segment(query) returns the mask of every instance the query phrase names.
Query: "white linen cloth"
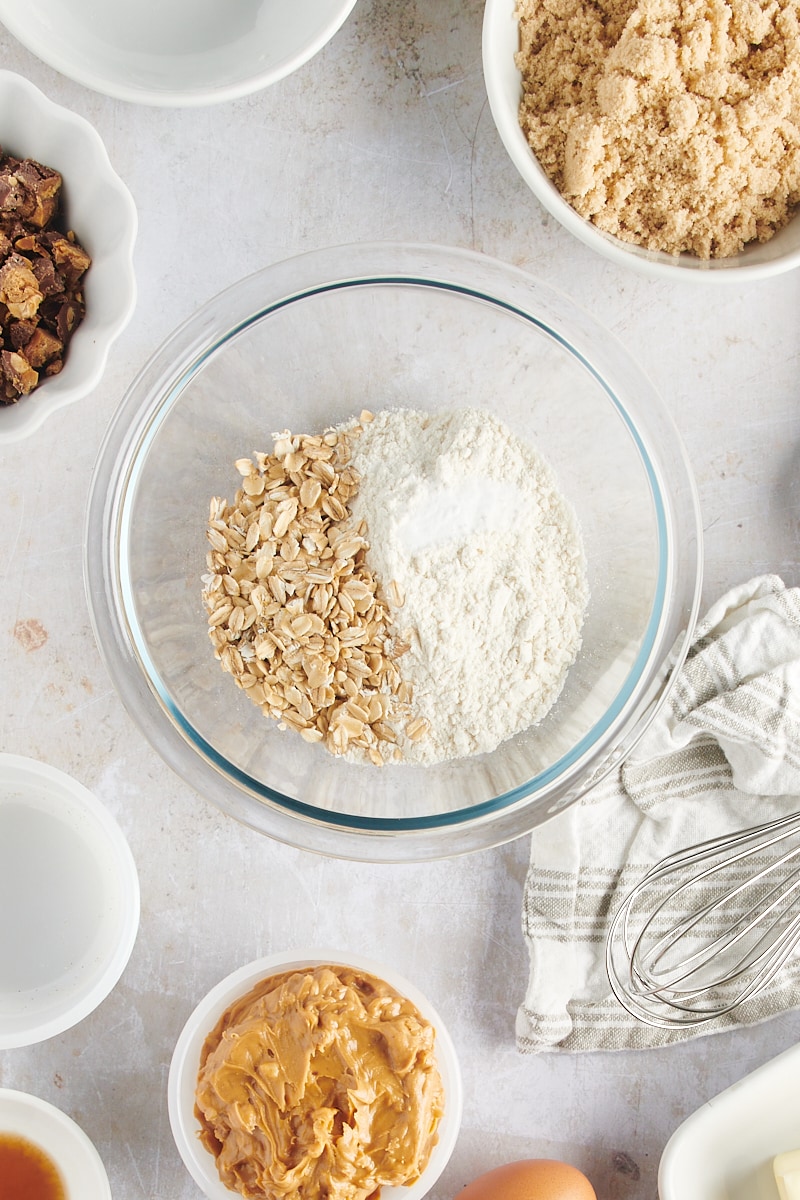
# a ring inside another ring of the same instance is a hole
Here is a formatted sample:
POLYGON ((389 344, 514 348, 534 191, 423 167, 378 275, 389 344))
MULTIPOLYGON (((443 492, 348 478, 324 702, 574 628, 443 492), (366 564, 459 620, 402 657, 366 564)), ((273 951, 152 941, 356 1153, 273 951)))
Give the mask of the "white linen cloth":
POLYGON ((800 588, 787 589, 777 576, 762 576, 741 585, 722 597, 697 626, 690 651, 665 703, 623 767, 576 804, 533 832, 523 903, 523 931, 529 949, 530 973, 527 993, 517 1015, 517 1046, 524 1054, 545 1050, 581 1051, 655 1046, 738 1025, 752 1024, 800 1004, 800 955, 789 961, 765 993, 746 1002, 737 1011, 690 1030, 655 1029, 631 1017, 612 995, 604 967, 606 936, 615 905, 655 862, 686 845, 800 809, 800 588))

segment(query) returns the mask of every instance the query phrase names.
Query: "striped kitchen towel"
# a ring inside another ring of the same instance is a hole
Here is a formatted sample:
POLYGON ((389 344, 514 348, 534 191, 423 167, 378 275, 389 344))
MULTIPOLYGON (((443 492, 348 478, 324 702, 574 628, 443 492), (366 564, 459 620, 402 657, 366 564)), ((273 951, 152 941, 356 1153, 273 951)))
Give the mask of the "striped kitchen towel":
POLYGON ((684 846, 800 809, 800 588, 787 589, 776 576, 763 576, 735 588, 715 604, 697 627, 692 647, 663 707, 621 770, 606 779, 579 802, 533 832, 523 903, 523 930, 529 951, 530 971, 527 993, 517 1015, 517 1046, 524 1053, 552 1050, 579 1051, 652 1047, 738 1025, 753 1024, 786 1009, 800 1007, 800 956, 790 961, 766 991, 731 1013, 693 1029, 664 1030, 644 1025, 628 1014, 612 995, 605 972, 605 946, 609 924, 617 903, 655 862, 684 846))

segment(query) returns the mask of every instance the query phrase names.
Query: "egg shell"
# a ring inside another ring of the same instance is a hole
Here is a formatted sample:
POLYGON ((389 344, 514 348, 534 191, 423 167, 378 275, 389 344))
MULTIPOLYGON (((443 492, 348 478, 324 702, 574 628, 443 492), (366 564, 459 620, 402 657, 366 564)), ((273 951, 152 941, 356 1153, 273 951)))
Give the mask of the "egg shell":
POLYGON ((559 1161, 546 1159, 532 1159, 506 1164, 483 1174, 457 1193, 456 1200, 597 1200, 595 1191, 586 1176, 575 1167, 559 1161))

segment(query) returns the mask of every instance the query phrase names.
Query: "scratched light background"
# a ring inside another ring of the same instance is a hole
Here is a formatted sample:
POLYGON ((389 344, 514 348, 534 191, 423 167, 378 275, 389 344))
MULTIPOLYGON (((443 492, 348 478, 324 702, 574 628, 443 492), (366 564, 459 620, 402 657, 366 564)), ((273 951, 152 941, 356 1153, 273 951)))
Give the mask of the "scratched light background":
POLYGON ((430 1200, 450 1200, 479 1170, 530 1155, 564 1157, 586 1170, 603 1200, 655 1200, 658 1159, 671 1132, 704 1100, 799 1039, 800 1017, 792 1013, 745 1032, 720 1034, 665 1051, 523 1058, 514 1047, 513 1025, 528 967, 519 918, 528 839, 463 859, 407 868, 344 864, 283 847, 234 824, 174 776, 141 737, 112 691, 91 635, 82 581, 82 522, 92 467, 106 422, 139 368, 172 328, 227 284, 271 262, 302 251, 357 240, 430 241, 472 248, 518 264, 595 313, 651 375, 681 429, 697 477, 706 531, 705 603, 749 575, 775 570, 790 584, 800 583, 797 546, 800 415, 800 272, 759 284, 712 290, 646 280, 576 244, 534 201, 505 155, 488 110, 479 57, 482 7, 476 0, 362 0, 326 49, 293 76, 254 97, 201 110, 152 110, 98 96, 52 72, 0 29, 0 66, 20 71, 52 97, 93 121, 139 206, 138 307, 94 396, 54 416, 30 442, 0 450, 0 749, 42 758, 90 786, 118 818, 137 860, 142 888, 142 928, 129 966, 111 997, 77 1028, 36 1047, 0 1052, 0 1085, 37 1093, 70 1113, 94 1140, 106 1164, 115 1200, 200 1200, 168 1132, 165 1086, 170 1053, 184 1020, 202 994, 231 969, 269 951, 323 943, 389 960, 428 994, 452 1028, 466 1083, 463 1130, 450 1165, 430 1200))

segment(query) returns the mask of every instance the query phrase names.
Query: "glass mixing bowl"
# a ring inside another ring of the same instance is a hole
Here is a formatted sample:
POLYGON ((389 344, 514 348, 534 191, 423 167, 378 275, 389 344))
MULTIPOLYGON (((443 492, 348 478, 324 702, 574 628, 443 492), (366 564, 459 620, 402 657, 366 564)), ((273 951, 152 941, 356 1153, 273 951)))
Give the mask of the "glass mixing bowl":
POLYGON ((695 487, 678 436, 653 387, 616 341, 588 315, 519 270, 474 253, 428 246, 375 245, 334 248, 283 261, 239 282, 202 308, 169 338, 136 379, 115 415, 100 451, 89 499, 86 544, 87 589, 94 630, 113 682, 128 710, 161 756, 202 795, 250 826, 293 846, 374 862, 427 860, 482 848, 522 835, 570 803, 621 762, 663 700, 672 670, 683 660, 695 621, 701 576, 701 536, 695 487), (410 407, 438 412, 468 405, 490 411, 548 460, 583 530, 590 594, 580 651, 557 702, 540 723, 486 754, 432 766, 354 764, 276 728, 222 671, 212 652, 201 596, 209 499, 232 495, 239 483, 234 460, 271 447, 274 431, 318 432, 367 408, 410 407))

